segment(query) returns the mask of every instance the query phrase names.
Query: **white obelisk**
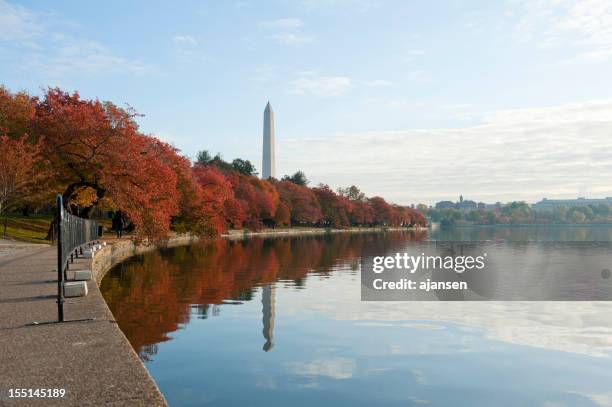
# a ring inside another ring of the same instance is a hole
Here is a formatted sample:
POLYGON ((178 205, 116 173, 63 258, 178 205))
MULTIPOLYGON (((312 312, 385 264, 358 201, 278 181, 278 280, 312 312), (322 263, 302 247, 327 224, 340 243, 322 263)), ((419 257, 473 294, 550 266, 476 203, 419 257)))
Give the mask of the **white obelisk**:
POLYGON ((274 115, 272 108, 269 102, 268 102, 264 111, 263 141, 263 151, 262 174, 262 179, 267 179, 271 177, 276 177, 275 156, 275 138, 274 115))

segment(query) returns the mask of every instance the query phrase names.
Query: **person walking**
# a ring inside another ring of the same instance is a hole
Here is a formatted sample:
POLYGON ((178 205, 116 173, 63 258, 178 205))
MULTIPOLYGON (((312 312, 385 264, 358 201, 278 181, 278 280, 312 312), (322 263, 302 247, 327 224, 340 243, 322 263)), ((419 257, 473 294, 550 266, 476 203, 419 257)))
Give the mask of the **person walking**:
POLYGON ((123 233, 124 225, 125 227, 125 221, 122 213, 119 209, 119 211, 115 212, 112 222, 112 226, 115 231, 117 235, 117 238, 121 238, 123 233))

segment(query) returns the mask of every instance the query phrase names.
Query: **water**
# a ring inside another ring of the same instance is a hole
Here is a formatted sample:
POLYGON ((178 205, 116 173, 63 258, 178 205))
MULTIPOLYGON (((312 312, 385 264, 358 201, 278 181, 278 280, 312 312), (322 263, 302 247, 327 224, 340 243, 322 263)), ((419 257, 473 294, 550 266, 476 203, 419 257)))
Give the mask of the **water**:
POLYGON ((119 324, 172 406, 211 405, 278 406, 413 406, 604 406, 612 404, 612 302, 362 302, 360 298, 360 255, 373 249, 399 251, 419 245, 428 239, 455 239, 502 242, 511 254, 516 243, 536 251, 545 244, 560 256, 570 242, 580 242, 587 255, 590 247, 600 256, 602 241, 611 241, 612 228, 477 228, 427 233, 341 234, 329 236, 232 241, 222 240, 155 252, 133 258, 112 269, 102 282, 102 292, 119 324), (559 242, 558 250, 549 243, 559 242))

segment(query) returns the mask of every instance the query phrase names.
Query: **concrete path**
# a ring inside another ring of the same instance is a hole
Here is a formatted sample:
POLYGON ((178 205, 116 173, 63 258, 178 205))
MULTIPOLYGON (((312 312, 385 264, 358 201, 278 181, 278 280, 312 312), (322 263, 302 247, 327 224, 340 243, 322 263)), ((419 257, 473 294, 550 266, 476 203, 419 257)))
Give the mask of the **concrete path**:
MULTIPOLYGON (((117 325, 94 280, 88 283, 89 294, 85 297, 65 299, 65 316, 67 320, 95 318, 88 321, 30 325, 35 322, 51 322, 57 320, 56 248, 51 246, 26 244, 3 240, 0 244, 0 406, 60 405, 79 406, 91 405, 132 406, 166 406, 165 401, 148 372, 117 325), (10 398, 9 389, 65 389, 66 395, 62 398, 10 398)), ((72 269, 89 269, 91 261, 83 259, 71 264, 72 269)))

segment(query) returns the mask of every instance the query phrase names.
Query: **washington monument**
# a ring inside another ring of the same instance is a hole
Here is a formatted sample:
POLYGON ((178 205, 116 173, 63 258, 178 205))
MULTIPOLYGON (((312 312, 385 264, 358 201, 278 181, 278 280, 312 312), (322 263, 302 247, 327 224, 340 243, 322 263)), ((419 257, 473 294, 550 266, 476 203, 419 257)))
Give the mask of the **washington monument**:
POLYGON ((269 102, 268 102, 265 108, 264 113, 263 138, 263 149, 262 172, 262 179, 267 179, 271 177, 276 177, 275 154, 275 138, 274 115, 272 108, 269 102))

